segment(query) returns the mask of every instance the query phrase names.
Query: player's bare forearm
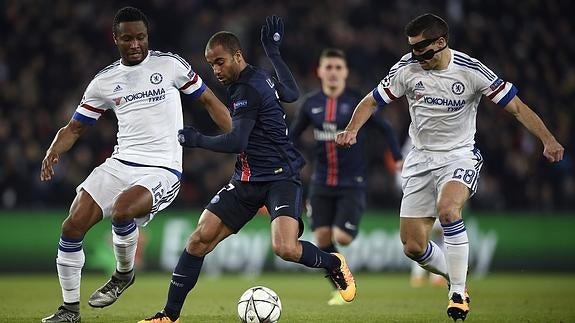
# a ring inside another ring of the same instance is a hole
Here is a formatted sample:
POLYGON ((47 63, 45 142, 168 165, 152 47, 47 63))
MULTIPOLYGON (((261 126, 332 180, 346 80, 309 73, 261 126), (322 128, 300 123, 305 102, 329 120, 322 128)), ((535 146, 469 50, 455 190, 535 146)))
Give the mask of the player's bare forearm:
POLYGON ((375 111, 377 104, 370 91, 363 99, 362 99, 353 112, 352 117, 345 129, 347 131, 352 131, 357 132, 366 122, 372 115, 375 111))
POLYGON ((60 129, 56 135, 50 146, 47 150, 41 166, 41 180, 44 181, 50 180, 54 174, 53 166, 59 161, 59 156, 70 149, 74 144, 85 129, 86 125, 76 120, 71 119, 68 124, 60 129))
POLYGON ((232 128, 232 121, 230 113, 226 106, 218 99, 212 91, 208 87, 202 94, 199 98, 199 100, 204 107, 208 112, 210 116, 219 127, 226 133, 230 132, 232 128))
POLYGON ((516 97, 511 100, 505 108, 509 112, 513 114, 519 122, 520 122, 533 134, 540 139, 544 146, 544 155, 549 161, 554 162, 560 161, 563 157, 564 149, 562 146, 551 133, 537 114, 516 96, 516 97))

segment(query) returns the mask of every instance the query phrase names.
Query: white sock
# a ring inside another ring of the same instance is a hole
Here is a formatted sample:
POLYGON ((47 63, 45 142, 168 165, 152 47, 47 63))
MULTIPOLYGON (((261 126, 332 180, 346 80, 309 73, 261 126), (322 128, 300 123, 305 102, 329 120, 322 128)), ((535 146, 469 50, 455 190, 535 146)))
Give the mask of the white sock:
POLYGON ((444 238, 446 253, 447 266, 449 274, 449 280, 451 288, 449 292, 449 299, 453 293, 457 293, 464 297, 466 282, 468 268, 469 248, 468 238, 463 219, 461 219, 450 224, 442 225, 444 232, 444 238))
POLYGON ((130 223, 118 224, 113 223, 112 229, 114 252, 117 263, 117 267, 116 268, 118 272, 123 273, 131 271, 134 267, 135 257, 137 246, 139 231, 135 221, 131 221, 130 223))
POLYGON ((443 253, 442 249, 437 246, 433 241, 429 241, 425 253, 420 258, 416 260, 419 265, 423 268, 431 272, 448 278, 448 269, 444 253, 443 253))
POLYGON ((56 261, 59 280, 62 291, 62 295, 64 303, 74 303, 80 301, 80 293, 81 271, 85 262, 85 256, 82 247, 82 240, 75 240, 61 237, 59 243, 58 251, 56 261))

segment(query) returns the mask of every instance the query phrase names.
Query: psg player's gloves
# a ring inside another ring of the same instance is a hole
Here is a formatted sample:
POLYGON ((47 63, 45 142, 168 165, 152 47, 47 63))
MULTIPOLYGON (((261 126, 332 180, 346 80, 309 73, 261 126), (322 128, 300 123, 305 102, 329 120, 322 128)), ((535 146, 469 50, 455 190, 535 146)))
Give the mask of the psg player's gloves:
POLYGON ((262 46, 265 52, 268 57, 279 56, 280 52, 279 48, 284 36, 284 25, 282 19, 276 15, 266 17, 266 23, 262 26, 261 31, 261 40, 262 46))
POLYGON ((181 145, 185 147, 191 148, 198 147, 198 142, 201 135, 194 127, 190 126, 185 126, 184 129, 180 129, 178 132, 178 140, 180 144, 181 145))

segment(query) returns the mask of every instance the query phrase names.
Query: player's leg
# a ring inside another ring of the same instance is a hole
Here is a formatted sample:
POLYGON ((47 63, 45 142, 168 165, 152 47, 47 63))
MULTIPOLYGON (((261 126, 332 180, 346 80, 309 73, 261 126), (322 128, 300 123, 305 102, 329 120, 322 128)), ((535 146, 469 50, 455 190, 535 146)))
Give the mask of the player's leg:
POLYGON ((241 201, 251 185, 246 185, 233 181, 221 189, 212 199, 203 212, 194 231, 188 239, 185 250, 183 251, 173 272, 170 283, 167 300, 163 310, 146 319, 139 321, 139 323, 167 323, 178 322, 182 308, 188 293, 196 286, 205 256, 215 248, 217 244, 233 233, 238 232, 256 213, 260 205, 255 204, 251 207, 246 207, 241 201))
POLYGON ((298 240, 298 234, 300 230, 302 205, 301 204, 302 191, 300 182, 296 180, 286 180, 274 182, 270 185, 266 203, 272 219, 271 231, 272 239, 272 248, 277 255, 285 260, 299 263, 312 268, 322 268, 330 270, 330 277, 335 281, 342 296, 348 302, 353 300, 355 296, 355 282, 343 256, 337 253, 326 253, 308 241, 298 240))
POLYGON ((167 301, 163 312, 169 317, 171 321, 175 321, 179 318, 182 307, 188 294, 195 286, 199 277, 205 256, 215 248, 217 244, 234 232, 231 228, 224 224, 218 216, 206 209, 202 214, 196 228, 187 241, 186 248, 182 253, 173 272, 168 293, 167 301))
POLYGON ((133 284, 135 280, 134 265, 139 235, 139 229, 134 219, 139 215, 145 214, 149 214, 152 204, 152 196, 148 190, 142 186, 136 185, 125 190, 120 194, 116 198, 111 209, 112 235, 113 250, 116 260, 116 267, 114 272, 110 279, 102 286, 97 289, 90 297, 88 302, 90 306, 94 307, 101 308, 111 305, 118 299, 125 290, 133 284))
POLYGON ((109 159, 105 165, 107 170, 115 176, 123 183, 124 187, 113 199, 113 203, 108 211, 112 224, 112 238, 114 254, 116 259, 116 265, 115 272, 109 280, 92 294, 89 300, 89 305, 93 307, 105 307, 114 303, 128 287, 132 285, 135 280, 134 265, 139 235, 138 225, 144 224, 150 221, 156 213, 169 205, 177 195, 180 184, 178 177, 173 173, 165 169, 154 167, 145 167, 131 166, 114 159, 109 159))
MULTIPOLYGON (((308 204, 307 213, 316 244, 321 250, 327 253, 339 253, 333 238, 333 232, 334 222, 336 214, 337 192, 332 189, 317 185, 313 185, 310 189, 310 194, 308 204)), ((336 285, 330 277, 329 270, 326 270, 326 277, 333 288, 328 304, 331 305, 345 304, 346 303, 341 296, 336 285)))
MULTIPOLYGON (((360 221, 366 206, 366 198, 364 189, 344 188, 338 188, 336 193, 332 198, 335 204, 335 216, 333 222, 333 238, 334 244, 345 246, 349 245, 355 238, 358 234, 360 221)), ((337 290, 337 285, 336 290, 332 293, 331 297, 328 301, 328 305, 341 305, 348 304, 343 299, 337 290)))
POLYGON ((435 219, 428 217, 409 217, 405 215, 400 218, 400 235, 403 246, 404 254, 416 262, 423 268, 433 273, 448 277, 446 260, 443 251, 434 242, 429 239, 429 235, 435 219))
POLYGON ((63 305, 52 315, 42 319, 42 322, 80 322, 80 317, 79 312, 81 273, 85 260, 85 256, 83 250, 83 239, 85 235, 91 227, 102 219, 102 210, 94 200, 91 195, 80 188, 71 206, 68 217, 63 222, 56 261, 59 280, 62 291, 63 305))
POLYGON ((465 319, 469 309, 469 297, 466 290, 466 285, 469 251, 468 236, 462 216, 462 210, 467 200, 475 193, 482 164, 482 158, 478 150, 464 151, 454 154, 455 158, 450 163, 443 167, 439 174, 438 185, 437 212, 443 229, 447 263, 449 274, 450 289, 449 294, 449 302, 447 313, 454 321, 460 318, 465 319))
POLYGON ((400 235, 403 246, 404 253, 410 258, 415 261, 423 268, 431 272, 447 277, 447 266, 443 251, 433 242, 429 238, 429 234, 435 221, 436 211, 435 209, 436 205, 435 181, 432 175, 431 171, 422 171, 420 164, 425 160, 426 156, 421 155, 416 151, 412 150, 406 160, 402 174, 402 186, 403 194, 400 211, 400 235))
POLYGON ((310 222, 311 229, 313 232, 317 246, 322 250, 329 253, 338 251, 334 243, 332 235, 332 227, 334 222, 336 211, 336 205, 335 198, 329 194, 328 189, 314 184, 310 189, 310 194, 308 204, 308 215, 310 222))
POLYGON ((354 240, 358 233, 361 219, 366 207, 366 193, 364 189, 358 189, 354 188, 342 189, 340 188, 335 201, 336 205, 335 209, 336 213, 334 221, 334 227, 333 232, 334 240, 338 245, 347 246, 354 240))
POLYGON ((468 238, 464 222, 461 215, 462 209, 469 196, 469 189, 460 182, 451 181, 444 184, 439 195, 437 206, 440 221, 444 231, 444 241, 446 253, 446 259, 449 275, 450 288, 448 297, 450 301, 448 307, 448 315, 455 320, 459 318, 464 319, 469 311, 469 307, 467 300, 466 283, 468 266, 469 250, 468 238))

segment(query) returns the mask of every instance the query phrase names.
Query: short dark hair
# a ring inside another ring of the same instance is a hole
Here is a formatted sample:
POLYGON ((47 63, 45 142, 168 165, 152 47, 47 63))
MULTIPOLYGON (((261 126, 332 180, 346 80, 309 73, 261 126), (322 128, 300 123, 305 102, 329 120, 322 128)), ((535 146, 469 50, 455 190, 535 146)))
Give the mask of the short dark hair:
POLYGON ((146 27, 149 32, 149 21, 145 14, 138 9, 133 7, 127 6, 119 9, 115 15, 113 22, 113 31, 115 35, 117 33, 118 27, 121 22, 127 22, 142 21, 146 27))
POLYGON ((344 60, 345 61, 346 60, 346 56, 344 51, 340 49, 334 48, 326 48, 322 50, 322 51, 319 58, 320 60, 323 58, 340 58, 344 60))
POLYGON ((448 25, 445 20, 438 16, 430 13, 426 13, 415 18, 407 24, 405 28, 405 32, 406 36, 411 37, 415 37, 421 34, 426 39, 432 39, 442 37, 446 38, 447 41, 449 37, 449 29, 448 25))
POLYGON ((208 41, 206 46, 206 50, 215 46, 220 45, 228 52, 232 54, 236 53, 239 49, 241 52, 241 47, 240 42, 236 35, 230 32, 226 31, 221 31, 214 34, 208 41))

